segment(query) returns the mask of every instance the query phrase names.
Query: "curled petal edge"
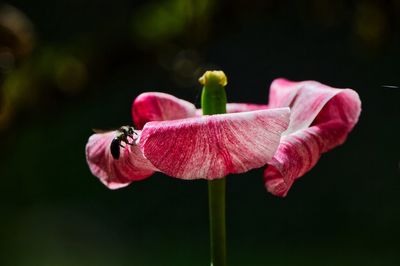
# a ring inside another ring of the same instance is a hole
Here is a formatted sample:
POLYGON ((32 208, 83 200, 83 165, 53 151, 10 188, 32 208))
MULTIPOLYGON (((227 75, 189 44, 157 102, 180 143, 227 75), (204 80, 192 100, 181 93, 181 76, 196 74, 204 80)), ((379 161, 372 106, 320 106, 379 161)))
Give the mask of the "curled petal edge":
POLYGON ((361 102, 357 93, 350 89, 334 89, 316 82, 301 82, 297 83, 279 79, 274 82, 271 90, 272 96, 272 105, 289 104, 292 108, 291 124, 296 126, 289 125, 289 129, 285 132, 277 151, 273 158, 268 162, 269 166, 264 173, 264 180, 267 190, 273 194, 282 197, 286 196, 294 181, 302 176, 312 168, 317 162, 322 154, 343 143, 346 139, 348 134, 357 122, 361 111, 361 102), (308 90, 308 101, 309 107, 297 102, 305 98, 301 94, 308 90), (283 93, 276 89, 280 86, 283 88, 283 93), (312 118, 311 122, 307 114, 312 118), (311 123, 310 127, 306 123, 311 123), (299 122, 295 119, 302 120, 299 122), (281 104, 277 104, 280 100, 281 104), (278 99, 282 97, 285 99, 278 99))
POLYGON ((120 148, 120 159, 114 159, 110 151, 111 142, 117 133, 114 131, 105 133, 95 134, 90 137, 86 146, 86 157, 90 170, 94 176, 98 177, 101 182, 110 189, 116 189, 124 187, 130 184, 131 182, 145 179, 153 174, 157 170, 147 159, 143 157, 142 153, 137 145, 125 145, 125 148, 120 148))

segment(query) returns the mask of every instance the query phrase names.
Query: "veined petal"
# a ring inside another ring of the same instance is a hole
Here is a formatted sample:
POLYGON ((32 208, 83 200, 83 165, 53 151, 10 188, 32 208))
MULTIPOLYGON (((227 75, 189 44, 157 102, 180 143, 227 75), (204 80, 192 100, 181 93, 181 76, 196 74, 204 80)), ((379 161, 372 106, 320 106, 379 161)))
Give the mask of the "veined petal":
POLYGON ((157 168, 168 175, 184 179, 197 179, 201 178, 210 179, 221 178, 230 173, 240 173, 263 166, 274 154, 278 146, 282 132, 286 130, 289 122, 290 111, 288 107, 278 109, 207 116, 164 122, 150 122, 144 126, 139 143, 145 157, 157 168))
POLYGON ((155 92, 151 92, 140 94, 134 101, 132 107, 132 113, 133 119, 137 128, 140 129, 148 122, 153 121, 159 121, 172 120, 186 118, 195 116, 196 108, 192 103, 186 101, 165 93, 155 92))
POLYGON ((279 196, 285 196, 295 180, 303 175, 313 167, 320 158, 321 154, 343 143, 346 139, 348 134, 357 122, 361 109, 361 103, 357 93, 349 89, 337 89, 329 87, 313 81, 295 82, 280 79, 273 82, 271 87, 270 102, 271 106, 288 106, 292 107, 290 124, 288 130, 285 132, 278 149, 272 160, 268 162, 269 166, 265 171, 264 176, 266 188, 272 193, 279 196))
POLYGON ((86 158, 92 174, 99 178, 102 183, 111 189, 117 189, 128 185, 133 181, 143 180, 153 174, 157 169, 147 160, 144 157, 137 145, 125 145, 125 148, 120 147, 120 158, 117 160, 112 157, 110 150, 111 143, 116 134, 115 130, 107 133, 95 134, 90 137, 86 146, 86 158))
POLYGON ((339 93, 349 94, 350 101, 357 97, 359 102, 358 95, 353 90, 347 89, 338 89, 327 86, 315 81, 292 82, 284 79, 276 79, 271 85, 269 101, 269 108, 286 107, 291 107, 291 119, 289 127, 285 134, 288 135, 299 130, 309 127, 314 120, 328 102, 339 93))

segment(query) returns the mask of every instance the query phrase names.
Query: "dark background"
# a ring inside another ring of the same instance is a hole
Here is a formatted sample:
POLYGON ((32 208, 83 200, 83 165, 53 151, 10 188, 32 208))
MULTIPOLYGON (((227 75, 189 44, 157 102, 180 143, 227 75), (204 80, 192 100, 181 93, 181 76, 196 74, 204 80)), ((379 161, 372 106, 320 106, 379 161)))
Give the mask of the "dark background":
POLYGON ((0 10, 0 265, 78 266, 131 265, 209 265, 207 191, 206 182, 177 180, 158 173, 146 180, 117 191, 108 190, 90 173, 85 161, 84 148, 92 128, 112 128, 131 123, 130 110, 132 100, 144 91, 163 91, 198 104, 200 88, 197 79, 205 69, 223 69, 229 78, 228 97, 231 102, 267 103, 269 82, 278 77, 299 80, 313 79, 335 87, 351 87, 360 94, 363 109, 360 120, 345 144, 324 155, 314 169, 296 183, 286 198, 276 198, 265 191, 262 180, 262 169, 228 177, 227 198, 229 265, 364 265, 400 265, 400 172, 399 165, 400 89, 385 86, 400 86, 400 1, 243 1, 180 0, 138 1, 119 0, 107 1, 82 0, 32 1, 9 1, 0 10))

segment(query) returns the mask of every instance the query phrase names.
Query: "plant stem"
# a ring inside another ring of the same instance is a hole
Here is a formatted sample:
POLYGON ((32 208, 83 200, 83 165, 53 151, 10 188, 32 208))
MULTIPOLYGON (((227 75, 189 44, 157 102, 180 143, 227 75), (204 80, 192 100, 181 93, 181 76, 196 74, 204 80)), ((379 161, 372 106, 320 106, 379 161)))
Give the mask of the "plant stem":
MULTIPOLYGON (((209 180, 208 183, 209 213, 210 231, 211 266, 226 266, 226 244, 225 211, 225 189, 226 185, 225 178, 219 178, 221 179, 209 180)), ((226 105, 227 99, 225 89, 227 82, 225 74, 221 71, 208 71, 198 80, 204 85, 203 89, 201 102, 203 115, 221 114, 226 113, 226 105)))
POLYGON ((211 259, 211 266, 226 266, 226 239, 225 216, 225 178, 208 181, 209 212, 210 230, 210 237, 211 259))

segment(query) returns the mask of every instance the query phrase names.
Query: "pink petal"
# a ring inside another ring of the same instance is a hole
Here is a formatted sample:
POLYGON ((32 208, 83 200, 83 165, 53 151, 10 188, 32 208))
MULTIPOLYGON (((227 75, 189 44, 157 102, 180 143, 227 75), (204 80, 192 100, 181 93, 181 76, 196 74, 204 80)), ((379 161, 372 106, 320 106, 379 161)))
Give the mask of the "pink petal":
POLYGON ((143 180, 153 174, 156 169, 149 161, 144 158, 138 146, 134 145, 132 146, 128 145, 124 148, 120 148, 120 158, 117 160, 113 158, 110 152, 110 148, 111 142, 115 136, 116 131, 99 134, 95 134, 90 137, 86 146, 86 158, 90 169, 93 175, 97 176, 104 185, 111 189, 115 189, 127 186, 133 181, 143 180))
MULTIPOLYGON (((250 111, 263 110, 268 108, 268 106, 266 105, 255 104, 241 103, 228 103, 226 107, 227 109, 227 113, 231 113, 246 112, 250 111)), ((197 109, 196 112, 196 116, 202 116, 202 109, 197 109)))
POLYGON ((271 159, 279 144, 281 133, 286 130, 289 122, 289 108, 268 110, 208 116, 163 122, 152 122, 145 124, 139 144, 146 158, 157 168, 168 175, 184 179, 212 179, 224 177, 230 173, 240 173, 265 165, 267 161, 271 159))
POLYGON ((241 103, 228 103, 227 106, 227 113, 233 113, 250 111, 263 110, 268 108, 268 106, 266 105, 253 104, 241 103))
POLYGON ((346 139, 348 134, 357 122, 361 109, 361 103, 357 93, 349 89, 338 89, 332 88, 314 81, 296 82, 292 82, 278 78, 271 86, 270 99, 270 106, 277 107, 287 106, 291 107, 291 116, 289 128, 283 135, 280 145, 264 174, 264 178, 267 189, 272 193, 279 196, 285 196, 295 180, 303 175, 313 167, 319 159, 321 154, 343 143, 346 139))
POLYGON ((134 100, 132 107, 132 113, 133 119, 137 128, 141 129, 147 122, 154 121, 159 121, 172 120, 186 118, 195 116, 196 109, 194 105, 184 100, 180 99, 168 94, 156 92, 150 92, 141 94, 134 100))

